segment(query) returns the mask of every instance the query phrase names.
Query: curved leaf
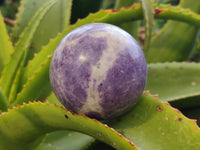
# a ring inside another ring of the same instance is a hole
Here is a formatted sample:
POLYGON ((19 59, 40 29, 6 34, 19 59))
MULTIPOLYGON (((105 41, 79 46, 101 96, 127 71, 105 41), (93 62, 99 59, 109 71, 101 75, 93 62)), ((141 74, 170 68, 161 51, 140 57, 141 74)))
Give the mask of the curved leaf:
MULTIPOLYGON (((190 54, 188 61, 199 62, 200 62, 200 42, 198 38, 196 42, 195 40, 195 43, 193 49, 190 54)), ((199 36, 200 32, 198 32, 198 36, 197 37, 199 36)))
POLYGON ((182 113, 175 109, 170 106, 169 104, 161 102, 158 98, 150 95, 149 96, 148 91, 145 96, 144 94, 134 108, 130 112, 125 115, 114 120, 109 123, 112 127, 122 134, 128 139, 135 142, 133 143, 141 150, 164 150, 175 149, 180 150, 184 149, 188 150, 192 149, 194 150, 198 150, 200 146, 200 130, 195 121, 189 119, 182 115, 182 113))
POLYGON ((6 97, 0 87, 0 112, 5 111, 7 110, 8 106, 8 102, 7 97, 6 97))
MULTIPOLYGON (((64 129, 78 131, 92 136, 118 149, 124 150, 125 149, 137 149, 133 145, 112 129, 105 125, 95 120, 82 116, 71 113, 60 107, 52 104, 42 103, 32 103, 23 105, 13 109, 6 113, 1 115, 0 120, 0 139, 5 139, 0 141, 0 148, 13 149, 27 149, 32 142, 43 134, 64 129)), ((153 150, 157 149, 161 150, 176 149, 197 149, 200 145, 199 138, 200 140, 200 130, 195 121, 189 119, 184 116, 178 111, 170 106, 169 104, 161 102, 158 98, 150 95, 146 92, 140 99, 134 108, 130 112, 107 123, 128 139, 132 141, 140 150, 153 150)))
POLYGON ((150 90, 152 94, 158 94, 160 99, 163 101, 166 101, 176 103, 183 103, 178 107, 188 107, 200 105, 200 99, 194 99, 194 97, 200 97, 200 64, 198 63, 179 63, 173 62, 175 63, 165 63, 149 64, 148 67, 148 79, 146 87, 146 90, 150 90), (189 101, 183 99, 190 98, 192 99, 189 101))
MULTIPOLYGON (((139 21, 136 22, 135 20, 134 22, 132 21, 130 22, 123 22, 123 23, 119 25, 119 27, 125 30, 133 36, 136 40, 138 39, 139 25, 140 25, 139 21)), ((127 1, 121 0, 117 0, 119 1, 116 1, 114 9, 119 9, 123 7, 128 7, 132 5, 133 5, 133 3, 140 1, 138 0, 125 0, 127 1)))
POLYGON ((58 105, 61 106, 65 107, 64 106, 64 105, 60 103, 60 102, 55 95, 54 92, 50 92, 52 93, 45 99, 45 102, 58 105))
POLYGON ((1 47, 0 52, 0 72, 1 72, 5 64, 7 63, 10 56, 10 54, 13 50, 13 47, 9 37, 8 33, 6 29, 6 25, 4 23, 3 16, 1 15, 1 11, 0 14, 0 30, 1 28, 0 37, 0 49, 1 47))
POLYGON ((22 71, 24 67, 25 54, 24 53, 26 52, 23 52, 21 58, 22 56, 22 60, 20 60, 20 63, 17 71, 13 80, 13 83, 10 90, 9 97, 8 96, 9 103, 12 103, 15 99, 18 91, 17 91, 19 86, 22 74, 22 71))
POLYGON ((151 38, 153 26, 154 20, 154 12, 152 0, 140 0, 143 11, 144 18, 145 22, 145 36, 144 47, 143 49, 145 54, 147 55, 147 53, 149 46, 151 38))
POLYGON ((57 150, 66 150, 66 148, 70 150, 81 150, 86 149, 94 142, 94 138, 91 137, 87 135, 76 132, 70 131, 56 131, 58 132, 48 133, 42 141, 37 147, 35 150, 50 150, 48 149, 57 150))
POLYGON ((0 116, 0 149, 14 150, 12 149, 18 150, 29 149, 32 142, 46 133, 49 133, 54 131, 65 130, 72 130, 81 132, 92 136, 112 146, 117 149, 137 150, 137 149, 131 142, 127 140, 121 135, 111 128, 101 123, 96 120, 92 119, 72 113, 61 107, 56 105, 44 103, 36 102, 35 103, 25 104, 23 106, 19 106, 5 113, 0 116))
POLYGON ((26 102, 35 100, 39 100, 43 101, 50 93, 51 91, 51 87, 49 77, 49 66, 51 58, 52 57, 48 57, 48 59, 42 64, 41 64, 39 69, 34 72, 32 76, 28 79, 27 83, 23 85, 23 89, 18 93, 16 98, 13 104, 13 105, 22 104, 23 102, 27 103, 26 102))

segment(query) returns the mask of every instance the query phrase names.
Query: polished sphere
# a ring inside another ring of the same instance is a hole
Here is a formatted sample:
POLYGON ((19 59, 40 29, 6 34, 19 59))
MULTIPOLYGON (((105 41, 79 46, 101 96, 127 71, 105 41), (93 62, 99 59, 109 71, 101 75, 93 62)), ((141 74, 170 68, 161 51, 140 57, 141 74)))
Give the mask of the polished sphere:
POLYGON ((71 111, 79 114, 86 115, 92 118, 100 119, 109 119, 120 115, 131 109, 136 103, 142 94, 145 87, 147 75, 147 67, 145 57, 140 47, 134 38, 130 34, 118 27, 113 25, 101 23, 92 23, 77 28, 66 35, 58 45, 53 55, 50 66, 50 79, 53 90, 56 96, 65 107, 71 111))

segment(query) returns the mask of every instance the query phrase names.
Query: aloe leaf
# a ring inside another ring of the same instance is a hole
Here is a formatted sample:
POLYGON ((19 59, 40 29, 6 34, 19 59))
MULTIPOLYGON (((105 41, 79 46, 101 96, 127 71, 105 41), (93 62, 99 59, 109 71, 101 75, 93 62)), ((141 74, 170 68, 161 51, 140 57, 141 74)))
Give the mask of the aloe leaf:
MULTIPOLYGON (((33 36, 30 47, 28 47, 30 50, 27 59, 28 60, 32 58, 34 53, 36 53, 41 50, 41 46, 45 45, 49 42, 50 38, 54 38, 57 34, 59 32, 60 32, 68 26, 70 22, 71 10, 72 0, 55 0, 55 4, 51 7, 45 15, 44 19, 40 20, 40 23, 38 27, 33 36)), ((22 0, 19 9, 17 16, 16 22, 13 31, 12 36, 11 36, 14 42, 15 42, 19 39, 18 38, 30 21, 32 17, 38 10, 42 8, 44 4, 50 1, 51 0, 44 0, 40 1, 36 0, 22 0)))
POLYGON ((66 148, 70 150, 81 150, 86 149, 94 142, 94 138, 91 137, 87 135, 76 132, 70 131, 56 131, 58 132, 48 133, 40 144, 39 144, 35 150, 49 150, 49 146, 51 149, 55 148, 55 150, 66 150, 66 148))
POLYGON ((28 79, 27 83, 23 85, 23 89, 17 95, 16 99, 13 103, 13 105, 21 104, 24 102, 32 101, 35 100, 39 100, 43 101, 50 93, 51 91, 51 87, 49 77, 49 66, 51 58, 52 57, 48 57, 48 58, 45 62, 40 65, 41 67, 33 73, 33 75, 28 79))
MULTIPOLYGON (((119 27, 125 30, 129 33, 137 40, 138 38, 139 25, 139 21, 136 22, 135 20, 134 22, 132 21, 130 22, 123 22, 123 23, 119 25, 119 27)), ((127 7, 132 5, 136 2, 140 1, 138 0, 125 0, 127 1, 121 0, 117 0, 119 1, 116 1, 114 9, 119 9, 123 7, 127 7)))
POLYGON ((193 49, 190 54, 189 59, 189 61, 200 62, 200 41, 199 40, 197 41, 196 42, 193 48, 193 49))
POLYGON ((0 84, 6 96, 8 96, 11 88, 11 86, 18 68, 20 64, 21 59, 23 52, 26 52, 25 57, 27 53, 27 49, 30 44, 32 37, 41 20, 50 8, 53 6, 54 2, 55 1, 51 1, 45 4, 41 8, 34 16, 25 30, 22 34, 20 39, 16 44, 14 51, 14 52, 11 57, 8 64, 5 67, 3 71, 3 73, 0 80, 0 84))
POLYGON ((157 97, 152 96, 148 93, 144 94, 134 108, 128 113, 110 122, 109 125, 122 134, 128 139, 134 142, 135 145, 141 150, 161 150, 178 149, 176 150, 186 149, 190 150, 191 149, 198 150, 200 146, 199 140, 200 138, 200 130, 195 121, 187 118, 180 112, 169 105, 169 104, 161 102, 157 97))
POLYGON ((22 57, 20 63, 20 64, 16 73, 15 77, 13 81, 13 83, 11 87, 9 97, 8 96, 9 103, 11 103, 15 100, 18 90, 18 89, 20 82, 22 74, 22 71, 24 67, 25 54, 23 52, 22 57))
POLYGON ((5 113, 0 116, 0 149, 14 150, 12 149, 19 150, 28 149, 32 142, 46 133, 49 133, 54 131, 65 130, 72 130, 84 133, 94 137, 112 146, 117 149, 138 150, 131 142, 126 139, 121 135, 114 130, 96 120, 92 119, 72 113, 63 108, 53 104, 49 104, 45 103, 36 102, 34 103, 24 104, 23 106, 19 106, 5 113))
POLYGON ((49 144, 43 143, 39 146, 41 147, 35 148, 35 150, 60 150, 59 147, 54 146, 48 143, 49 144))
POLYGON ((146 55, 147 55, 147 53, 149 46, 151 38, 153 26, 154 20, 154 12, 152 0, 140 0, 143 11, 144 18, 145 24, 145 38, 143 50, 146 55))
POLYGON ((162 150, 175 149, 198 149, 199 146, 200 130, 195 121, 189 119, 184 116, 177 110, 171 107, 169 104, 161 102, 158 98, 153 96, 146 92, 140 99, 134 108, 130 112, 107 123, 132 142, 129 142, 112 129, 105 125, 95 120, 69 112, 61 107, 51 104, 37 102, 33 103, 25 104, 23 106, 19 106, 0 116, 0 139, 5 139, 0 141, 0 148, 13 149, 27 149, 29 145, 28 145, 43 134, 60 130, 72 130, 88 134, 118 149, 138 149, 130 143, 134 143, 140 150, 153 150, 157 149, 162 150), (167 141, 169 142, 162 142, 167 141))
MULTIPOLYGON (((158 34, 153 37, 150 44, 149 52, 147 56, 147 62, 150 63, 160 62, 173 61, 182 61, 187 60, 189 55, 191 51, 191 47, 193 46, 193 42, 195 41, 198 29, 193 26, 183 23, 172 21, 168 21, 158 34)), ((199 12, 200 5, 200 1, 192 0, 183 0, 185 1, 180 1, 180 3, 179 7, 180 7, 179 11, 181 14, 182 8, 188 8, 195 12, 199 12)), ((162 9, 161 12, 159 9, 155 9, 155 14, 159 14, 162 13, 162 9)), ((188 15, 188 18, 192 18, 192 15, 188 15)), ((169 9, 171 9, 170 6, 169 4, 169 9)))
POLYGON ((54 93, 55 92, 51 92, 51 93, 45 100, 45 102, 52 103, 50 104, 55 104, 61 106, 63 106, 64 107, 57 98, 54 93))
POLYGON ((189 63, 183 62, 185 63, 178 63, 174 62, 172 63, 165 63, 149 64, 148 67, 148 79, 146 87, 146 90, 151 90, 149 91, 153 94, 157 94, 162 101, 165 101, 177 103, 182 104, 178 107, 190 107, 199 105, 200 99, 194 99, 194 97, 200 96, 200 64, 198 63, 189 63), (190 98, 192 100, 188 101, 183 99, 190 98))
POLYGON ((0 72, 1 72, 5 64, 7 63, 10 56, 10 54, 13 50, 13 47, 9 37, 8 33, 6 29, 6 25, 4 23, 3 16, 1 15, 1 11, 0 13, 0 30, 1 28, 0 37, 0 72))
POLYGON ((120 24, 119 27, 123 29, 133 36, 136 40, 140 39, 138 38, 139 30, 139 25, 140 25, 139 21, 135 22, 128 22, 120 24))
POLYGON ((7 97, 6 97, 0 87, 0 112, 5 111, 7 110, 8 106, 8 102, 7 97))

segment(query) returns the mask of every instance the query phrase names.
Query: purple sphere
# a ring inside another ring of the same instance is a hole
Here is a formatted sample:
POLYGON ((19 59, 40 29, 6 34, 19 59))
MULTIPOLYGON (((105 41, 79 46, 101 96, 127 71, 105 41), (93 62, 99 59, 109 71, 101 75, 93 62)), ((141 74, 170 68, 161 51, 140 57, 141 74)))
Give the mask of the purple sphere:
POLYGON ((145 57, 140 47, 134 38, 130 34, 116 26, 102 23, 93 23, 91 24, 84 25, 68 33, 58 45, 53 55, 50 66, 50 79, 53 90, 56 96, 65 107, 71 111, 82 115, 86 115, 92 118, 101 119, 109 119, 120 115, 131 109, 136 103, 143 92, 146 83, 147 73, 147 67, 145 57))

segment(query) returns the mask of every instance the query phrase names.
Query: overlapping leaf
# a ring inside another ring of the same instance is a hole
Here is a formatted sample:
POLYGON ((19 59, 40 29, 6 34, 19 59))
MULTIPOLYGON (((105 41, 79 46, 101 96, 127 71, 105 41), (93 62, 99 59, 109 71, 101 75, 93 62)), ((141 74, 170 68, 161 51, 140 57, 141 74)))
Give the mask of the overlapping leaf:
POLYGON ((134 142, 135 145, 141 150, 164 150, 175 149, 179 150, 184 149, 188 150, 192 149, 194 150, 198 150, 200 146, 200 130, 195 121, 189 119, 185 117, 177 110, 172 108, 169 104, 160 102, 157 97, 153 97, 148 94, 147 95, 143 95, 139 102, 132 110, 132 111, 121 117, 109 123, 111 126, 126 137, 128 139, 134 142))
POLYGON ((63 131, 59 131, 51 133, 46 134, 45 137, 40 144, 39 144, 35 150, 66 150, 66 148, 70 150, 81 150, 86 149, 94 142, 94 138, 93 138, 90 136, 76 132, 70 131, 66 131, 67 130, 63 131))
POLYGON ((180 104, 176 106, 183 107, 190 107, 199 106, 200 104, 200 98, 199 100, 200 94, 200 64, 198 63, 179 63, 173 62, 175 63, 165 63, 149 64, 148 67, 148 81, 146 86, 146 90, 150 90, 152 94, 158 94, 161 100, 163 101, 167 101, 180 104), (190 100, 186 99, 190 98, 190 100))
POLYGON ((154 20, 154 13, 152 0, 140 0, 143 11, 143 14, 145 22, 145 37, 144 46, 143 50, 144 48, 144 52, 147 56, 147 53, 149 46, 151 38, 153 26, 154 20))
MULTIPOLYGON (((112 129, 105 125, 95 120, 90 119, 86 117, 73 114, 62 108, 52 104, 42 103, 32 103, 17 107, 0 116, 0 148, 3 149, 22 149, 27 149, 31 143, 42 135, 53 131, 64 130, 75 130, 92 136, 118 149, 137 149, 137 148, 112 129)), ((162 150, 169 149, 198 149, 200 142, 199 143, 200 135, 200 130, 195 122, 185 117, 178 111, 167 104, 162 102, 155 97, 148 94, 148 92, 143 95, 135 107, 128 113, 118 118, 107 123, 137 146, 140 150, 147 149, 151 150, 158 149, 162 150), (165 143, 162 141, 168 141, 165 143)))
POLYGON ((0 114, 2 111, 6 111, 8 107, 8 102, 7 98, 4 94, 1 88, 0 89, 0 114))
POLYGON ((51 91, 51 87, 49 77, 49 66, 51 58, 52 57, 48 57, 48 59, 42 64, 41 65, 39 69, 34 72, 32 76, 28 79, 27 83, 23 85, 23 88, 21 92, 19 93, 18 94, 16 99, 13 104, 15 105, 20 104, 24 103, 22 102, 27 102, 31 100, 31 101, 35 100, 39 100, 43 101, 50 93, 51 91))
POLYGON ((0 149, 14 150, 12 149, 19 150, 28 149, 30 145, 33 146, 32 143, 46 133, 54 131, 65 130, 72 130, 84 133, 92 136, 118 149, 137 150, 135 146, 118 133, 112 129, 105 125, 95 120, 82 116, 77 115, 66 110, 58 106, 52 104, 42 103, 30 103, 11 110, 4 114, 0 116, 0 149))
POLYGON ((10 53, 13 51, 13 47, 9 37, 8 34, 7 30, 6 29, 6 24, 5 26, 3 18, 2 16, 0 11, 0 30, 1 28, 0 37, 0 43, 1 47, 0 52, 0 74, 5 64, 8 62, 8 58, 10 57, 10 53))
MULTIPOLYGON (((140 25, 139 21, 132 21, 128 22, 122 22, 122 24, 118 25, 118 26, 126 31, 132 35, 136 40, 138 39, 139 25, 140 25)), ((125 0, 127 1, 121 0, 117 0, 119 1, 116 1, 114 8, 115 9, 119 9, 123 7, 128 7, 132 5, 137 2, 139 2, 139 0, 125 0)))

